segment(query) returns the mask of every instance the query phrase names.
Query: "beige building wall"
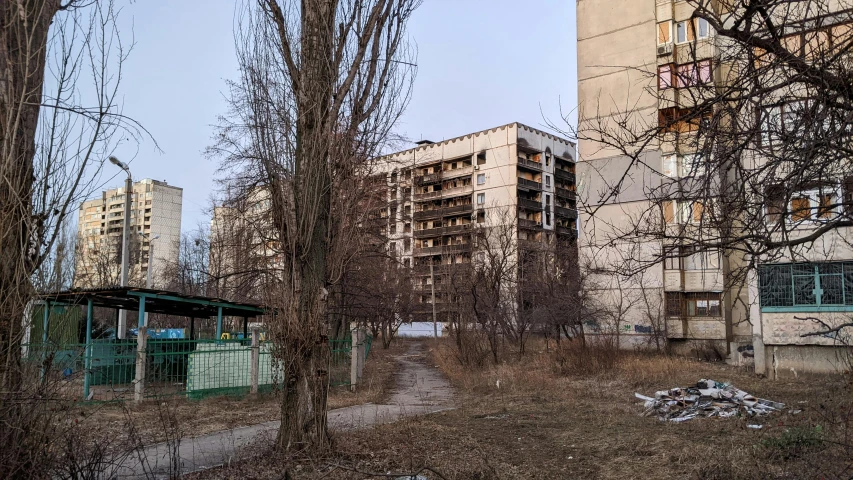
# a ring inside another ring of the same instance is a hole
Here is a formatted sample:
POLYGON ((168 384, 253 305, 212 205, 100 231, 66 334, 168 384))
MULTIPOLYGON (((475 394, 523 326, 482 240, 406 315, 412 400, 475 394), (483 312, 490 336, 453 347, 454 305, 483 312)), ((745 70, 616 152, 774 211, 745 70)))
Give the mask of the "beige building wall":
MULTIPOLYGON (((670 181, 664 167, 665 158, 685 151, 686 142, 679 144, 673 136, 664 137, 664 144, 653 142, 635 160, 607 145, 601 132, 619 135, 644 132, 657 126, 659 110, 676 104, 671 91, 658 91, 657 65, 687 62, 687 50, 676 46, 673 23, 689 19, 693 12, 687 2, 664 0, 577 0, 579 120, 580 138, 578 151, 579 199, 581 203, 579 247, 582 261, 594 270, 634 270, 633 275, 590 275, 599 300, 609 306, 612 314, 593 327, 591 333, 616 330, 623 346, 650 345, 652 335, 664 335, 676 344, 707 340, 715 342, 725 351, 733 341, 749 341, 751 331, 747 321, 746 288, 726 291, 722 258, 719 267, 704 270, 666 269, 662 260, 665 245, 657 240, 649 241, 632 234, 637 225, 652 225, 663 220, 661 211, 649 201, 650 193, 670 181), (667 291, 688 297, 704 293, 719 294, 722 303, 720 316, 671 316, 665 309, 667 291), (658 43, 659 24, 670 22, 669 42, 658 43)), ((699 55, 712 56, 716 47, 713 39, 697 42, 699 55)))

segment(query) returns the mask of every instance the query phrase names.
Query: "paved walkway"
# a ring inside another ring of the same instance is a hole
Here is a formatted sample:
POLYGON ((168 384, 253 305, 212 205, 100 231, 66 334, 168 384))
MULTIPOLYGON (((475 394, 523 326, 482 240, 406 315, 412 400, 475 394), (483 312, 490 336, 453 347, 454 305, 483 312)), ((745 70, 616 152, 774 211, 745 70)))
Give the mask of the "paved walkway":
MULTIPOLYGON (((329 429, 340 431, 356 429, 396 421, 404 417, 433 413, 452 408, 453 388, 438 370, 424 363, 424 346, 414 342, 408 352, 397 359, 400 367, 396 380, 397 386, 386 404, 367 404, 332 410, 328 412, 329 429)), ((265 438, 272 442, 279 426, 279 420, 236 428, 182 440, 178 452, 181 473, 188 473, 229 463, 237 459, 241 447, 265 438)), ((134 454, 108 473, 109 477, 128 478, 170 478, 170 450, 168 444, 155 444, 134 454)))

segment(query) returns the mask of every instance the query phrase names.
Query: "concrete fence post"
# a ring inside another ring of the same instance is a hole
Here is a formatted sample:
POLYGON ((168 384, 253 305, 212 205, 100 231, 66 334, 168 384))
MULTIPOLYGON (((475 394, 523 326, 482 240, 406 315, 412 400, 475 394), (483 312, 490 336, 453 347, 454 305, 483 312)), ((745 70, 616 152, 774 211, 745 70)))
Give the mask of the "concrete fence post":
POLYGON ((365 344, 366 334, 365 329, 360 327, 352 330, 351 335, 352 342, 351 349, 351 390, 355 391, 357 383, 360 383, 363 374, 365 355, 365 344))
POLYGON ((142 326, 138 328, 137 343, 136 365, 134 385, 134 402, 140 402, 143 400, 144 396, 146 369, 146 364, 147 356, 146 352, 147 342, 147 326, 142 326))
POLYGON ((259 327, 252 327, 251 340, 251 381, 250 394, 255 395, 258 393, 259 383, 259 327))

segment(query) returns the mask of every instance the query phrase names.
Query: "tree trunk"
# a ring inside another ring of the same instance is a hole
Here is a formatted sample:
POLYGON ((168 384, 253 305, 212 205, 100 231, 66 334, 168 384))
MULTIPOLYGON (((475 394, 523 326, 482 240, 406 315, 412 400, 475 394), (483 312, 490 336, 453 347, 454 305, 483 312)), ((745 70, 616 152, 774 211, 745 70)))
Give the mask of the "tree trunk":
POLYGON ((290 302, 295 305, 295 317, 283 321, 297 323, 283 340, 286 344, 285 392, 282 398, 282 421, 277 443, 280 451, 306 448, 318 453, 329 446, 326 418, 326 401, 329 383, 328 370, 330 352, 328 343, 329 325, 326 306, 328 234, 330 221, 332 186, 330 148, 334 133, 330 112, 337 72, 333 70, 336 4, 335 0, 303 0, 301 10, 301 58, 296 95, 298 112, 293 190, 295 225, 279 225, 280 232, 288 232, 288 228, 295 228, 294 239, 292 292, 290 302))
POLYGON ((24 1, 18 0, 3 0, 0 4, 0 149, 0 175, 2 182, 0 189, 0 355, 0 388, 13 394, 20 386, 20 349, 22 316, 32 293, 30 279, 34 266, 31 260, 39 247, 38 240, 39 226, 32 217, 33 162, 36 151, 35 140, 41 102, 49 26, 59 7, 59 0, 24 1))

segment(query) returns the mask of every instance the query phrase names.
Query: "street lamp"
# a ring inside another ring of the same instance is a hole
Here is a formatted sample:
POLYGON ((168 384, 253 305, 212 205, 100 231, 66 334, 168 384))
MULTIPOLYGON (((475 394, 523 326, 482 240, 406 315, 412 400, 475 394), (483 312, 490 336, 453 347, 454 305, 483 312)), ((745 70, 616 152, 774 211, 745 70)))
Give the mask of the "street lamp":
MULTIPOLYGON (((133 186, 131 173, 127 164, 123 163, 114 156, 110 156, 109 161, 123 170, 128 174, 125 183, 125 194, 124 217, 122 239, 122 250, 121 271, 120 286, 126 287, 128 282, 129 256, 129 243, 130 217, 132 197, 132 190, 133 186)), ((117 336, 118 339, 124 339, 126 335, 127 319, 127 311, 122 308, 119 312, 119 318, 117 336)))

